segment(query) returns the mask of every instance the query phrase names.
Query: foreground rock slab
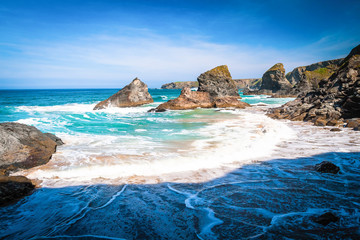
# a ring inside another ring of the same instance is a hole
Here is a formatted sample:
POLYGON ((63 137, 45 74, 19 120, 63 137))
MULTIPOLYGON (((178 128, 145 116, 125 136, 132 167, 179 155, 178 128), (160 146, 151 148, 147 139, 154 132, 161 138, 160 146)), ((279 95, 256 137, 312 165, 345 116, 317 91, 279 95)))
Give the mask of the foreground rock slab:
POLYGON ((0 176, 0 207, 1 207, 14 203, 18 200, 27 195, 31 194, 35 187, 30 180, 25 177, 21 176, 13 176, 9 177, 7 176, 0 176))
MULTIPOLYGON (((14 170, 21 168, 25 169, 30 168, 47 163, 51 158, 52 154, 56 152, 57 143, 46 134, 43 133, 34 127, 19 123, 11 122, 0 123, 0 168, 14 170)), ((61 140, 57 140, 62 142, 61 140)))
POLYGON ((94 110, 104 109, 110 107, 133 107, 151 103, 153 102, 153 100, 149 92, 148 93, 148 88, 146 84, 136 77, 129 85, 127 85, 119 91, 107 99, 97 104, 94 108, 94 110))

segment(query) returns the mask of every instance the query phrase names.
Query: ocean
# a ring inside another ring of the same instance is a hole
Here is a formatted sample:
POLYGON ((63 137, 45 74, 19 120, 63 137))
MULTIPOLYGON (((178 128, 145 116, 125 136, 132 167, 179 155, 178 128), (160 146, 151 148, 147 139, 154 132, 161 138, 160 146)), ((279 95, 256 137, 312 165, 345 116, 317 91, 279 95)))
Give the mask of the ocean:
POLYGON ((201 109, 152 113, 146 112, 161 103, 176 98, 181 90, 149 89, 155 103, 138 107, 92 110, 96 103, 114 94, 116 89, 70 89, 66 90, 0 90, 0 122, 14 121, 34 126, 44 132, 50 132, 60 137, 66 144, 59 147, 48 164, 17 173, 37 181, 39 187, 35 193, 8 207, 0 208, 0 238, 9 239, 240 239, 320 239, 329 238, 354 239, 360 237, 360 179, 360 133, 346 128, 339 132, 330 132, 331 127, 315 127, 308 123, 269 119, 265 114, 268 108, 281 105, 293 99, 270 98, 266 96, 243 96, 243 101, 252 104, 251 108, 237 110, 225 109, 201 109), (338 175, 315 173, 313 166, 325 160, 331 161, 342 168, 338 175), (333 212, 341 219, 324 227, 314 222, 313 218, 327 211, 333 212))

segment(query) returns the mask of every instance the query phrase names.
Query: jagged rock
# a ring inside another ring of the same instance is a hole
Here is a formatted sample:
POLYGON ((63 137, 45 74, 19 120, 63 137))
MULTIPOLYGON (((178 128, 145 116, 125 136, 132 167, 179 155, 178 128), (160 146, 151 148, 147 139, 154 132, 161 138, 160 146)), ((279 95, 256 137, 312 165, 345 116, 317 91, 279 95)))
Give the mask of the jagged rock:
POLYGON ((94 110, 104 109, 110 107, 130 107, 139 106, 145 104, 151 103, 154 101, 149 93, 147 85, 137 78, 136 78, 128 85, 127 85, 122 89, 107 99, 98 103, 94 108, 94 110))
POLYGON ((0 207, 2 207, 11 204, 25 196, 31 194, 35 187, 30 180, 25 177, 21 176, 10 176, 12 177, 4 176, 0 176, 0 207))
POLYGON ((155 109, 151 111, 156 112, 165 111, 166 109, 177 110, 181 110, 199 108, 208 108, 219 107, 224 108, 228 107, 237 108, 244 108, 251 105, 239 101, 240 97, 241 98, 235 85, 232 79, 229 71, 227 66, 223 65, 215 68, 202 74, 198 77, 199 85, 198 91, 193 91, 189 88, 183 88, 179 97, 177 98, 161 104, 155 109))
POLYGON ((58 146, 64 145, 64 142, 61 140, 63 139, 61 139, 55 135, 51 133, 44 133, 44 134, 54 141, 57 145, 58 146))
POLYGON ((315 165, 315 170, 322 173, 331 173, 335 174, 339 172, 340 170, 340 168, 334 164, 328 161, 324 161, 320 163, 315 165))
POLYGON ((163 111, 167 109, 174 110, 182 110, 198 108, 198 107, 203 108, 209 108, 214 107, 214 105, 212 101, 211 102, 210 94, 206 92, 192 91, 191 90, 191 89, 186 87, 182 90, 180 95, 178 98, 170 100, 167 102, 161 104, 157 107, 155 111, 159 112, 163 111))
POLYGON ((218 97, 231 96, 240 97, 239 93, 234 81, 233 81, 230 73, 226 65, 222 65, 212 69, 202 74, 197 78, 199 85, 198 92, 206 92, 210 94, 210 97, 214 98, 218 97))
POLYGON ((19 123, 11 122, 0 123, 0 168, 14 170, 18 168, 29 168, 44 164, 46 164, 50 159, 53 153, 55 153, 57 145, 56 142, 34 127, 19 123))
POLYGON ((186 81, 182 82, 173 82, 165 84, 161 86, 161 89, 183 89, 184 87, 193 88, 197 88, 198 86, 198 82, 196 81, 186 81))
POLYGON ((313 219, 314 221, 315 222, 325 226, 332 222, 337 222, 339 219, 340 218, 334 215, 334 214, 330 212, 327 212, 313 219))
POLYGON ((267 113, 270 117, 283 119, 298 120, 317 122, 319 118, 326 120, 327 123, 331 121, 330 125, 337 121, 340 125, 343 119, 357 118, 360 118, 360 45, 357 45, 343 61, 337 71, 327 80, 320 81, 318 89, 311 91, 284 105, 279 108, 272 109, 267 113))

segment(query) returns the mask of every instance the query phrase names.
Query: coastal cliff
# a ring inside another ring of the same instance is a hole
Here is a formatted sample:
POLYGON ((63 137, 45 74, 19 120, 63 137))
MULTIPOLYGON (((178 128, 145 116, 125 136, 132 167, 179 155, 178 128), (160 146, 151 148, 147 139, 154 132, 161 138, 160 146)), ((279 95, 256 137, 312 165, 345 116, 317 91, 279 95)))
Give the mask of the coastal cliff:
POLYGON ((305 94, 300 96, 296 99, 278 108, 271 109, 268 114, 271 117, 279 119, 286 119, 312 122, 316 125, 327 125, 331 126, 338 125, 342 125, 344 121, 350 123, 352 127, 357 128, 359 127, 360 109, 360 45, 356 46, 346 58, 341 61, 339 69, 335 73, 331 75, 329 79, 324 79, 319 82, 319 87, 305 94))
POLYGON ((297 67, 290 72, 284 75, 285 71, 283 64, 279 63, 274 65, 274 66, 264 73, 261 84, 260 89, 258 90, 251 89, 250 87, 244 90, 244 95, 270 95, 273 97, 295 97, 310 91, 319 88, 319 83, 326 80, 339 68, 341 63, 344 59, 336 59, 316 63, 306 66, 297 67))

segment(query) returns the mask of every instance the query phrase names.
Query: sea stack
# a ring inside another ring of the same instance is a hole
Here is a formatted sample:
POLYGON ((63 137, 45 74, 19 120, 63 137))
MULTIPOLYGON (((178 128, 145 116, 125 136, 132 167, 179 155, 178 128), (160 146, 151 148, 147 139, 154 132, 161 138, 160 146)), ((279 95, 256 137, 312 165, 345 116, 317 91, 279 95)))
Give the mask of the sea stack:
POLYGON ((172 110, 179 110, 199 108, 208 108, 219 107, 223 108, 227 107, 240 108, 244 108, 250 106, 249 104, 239 101, 240 97, 239 93, 234 81, 233 81, 227 66, 226 65, 222 65, 208 71, 202 74, 197 78, 199 85, 198 91, 191 91, 190 88, 184 88, 178 98, 171 100, 162 104, 157 107, 154 111, 161 112, 169 109, 172 110))
POLYGON ((350 119, 356 119, 360 118, 360 45, 357 45, 341 63, 340 67, 329 79, 320 81, 318 89, 311 91, 284 105, 279 108, 271 109, 268 115, 274 118, 306 121, 310 121, 317 125, 326 125, 331 126, 338 125, 342 125, 345 120, 350 119))
POLYGON ((255 91, 248 90, 244 91, 244 95, 255 95, 262 94, 271 95, 275 97, 279 97, 284 96, 291 95, 292 86, 285 76, 285 69, 282 63, 277 63, 265 72, 262 77, 262 81, 261 86, 259 90, 255 91))
POLYGON ((119 91, 107 99, 98 103, 94 108, 94 110, 104 109, 110 107, 132 107, 139 106, 145 104, 151 103, 154 101, 149 93, 147 85, 139 79, 135 78, 129 85, 127 85, 119 91))

